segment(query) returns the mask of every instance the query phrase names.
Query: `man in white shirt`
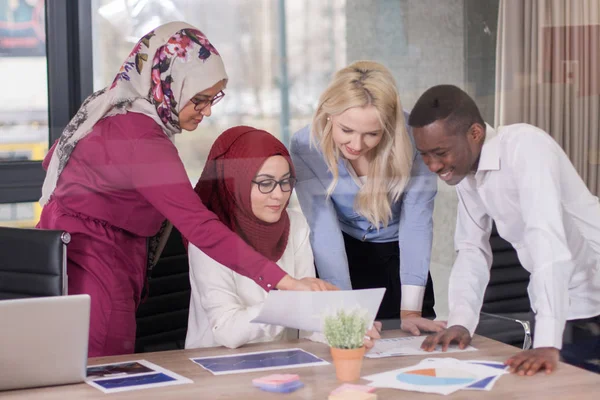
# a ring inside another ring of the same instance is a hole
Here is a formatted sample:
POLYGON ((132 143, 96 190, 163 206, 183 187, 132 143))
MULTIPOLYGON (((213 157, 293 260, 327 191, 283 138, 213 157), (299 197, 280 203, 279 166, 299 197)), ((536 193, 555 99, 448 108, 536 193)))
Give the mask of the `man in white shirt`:
MULTIPOLYGON (((557 367, 566 321, 591 319, 600 329, 600 202, 592 195, 559 145, 543 130, 527 124, 518 124, 500 127, 497 132, 484 122, 474 101, 461 89, 450 85, 440 85, 429 89, 419 98, 408 120, 413 130, 417 149, 430 169, 449 185, 456 185, 459 201, 455 240, 457 255, 450 277, 448 330, 427 337, 422 348, 431 352, 438 343, 446 350, 450 342, 458 342, 462 349, 469 343, 477 325, 492 262, 492 253, 489 240, 494 220, 500 235, 513 245, 524 268, 531 273, 528 291, 535 316, 534 348, 520 353, 506 360, 512 371, 524 375, 533 375, 539 370, 550 372, 557 367)), ((600 351, 600 339, 595 339, 595 352, 600 351)))

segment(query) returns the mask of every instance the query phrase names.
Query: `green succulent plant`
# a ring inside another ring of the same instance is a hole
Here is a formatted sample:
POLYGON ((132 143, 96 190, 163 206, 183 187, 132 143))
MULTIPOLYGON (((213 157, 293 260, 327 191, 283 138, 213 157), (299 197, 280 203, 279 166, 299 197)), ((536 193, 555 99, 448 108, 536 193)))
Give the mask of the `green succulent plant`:
POLYGON ((367 326, 366 311, 359 309, 349 312, 342 310, 338 310, 335 314, 329 315, 324 318, 324 334, 327 341, 331 347, 343 349, 355 349, 363 346, 363 341, 367 326))

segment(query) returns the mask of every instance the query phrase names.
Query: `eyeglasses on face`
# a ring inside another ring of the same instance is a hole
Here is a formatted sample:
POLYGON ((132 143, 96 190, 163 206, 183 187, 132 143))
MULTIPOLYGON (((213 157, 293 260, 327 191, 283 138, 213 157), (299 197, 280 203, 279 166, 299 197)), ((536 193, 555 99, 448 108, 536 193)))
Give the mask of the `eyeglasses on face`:
POLYGON ((292 191, 294 187, 296 182, 296 178, 291 177, 289 178, 285 178, 278 181, 274 179, 266 179, 258 181, 252 180, 258 187, 259 191, 264 194, 268 194, 274 191, 278 184, 280 187, 282 192, 288 192, 292 191))
POLYGON ((194 105, 195 112, 196 111, 202 111, 202 110, 210 105, 213 106, 219 102, 225 95, 224 91, 219 91, 213 98, 209 99, 201 99, 193 98, 190 100, 194 105))

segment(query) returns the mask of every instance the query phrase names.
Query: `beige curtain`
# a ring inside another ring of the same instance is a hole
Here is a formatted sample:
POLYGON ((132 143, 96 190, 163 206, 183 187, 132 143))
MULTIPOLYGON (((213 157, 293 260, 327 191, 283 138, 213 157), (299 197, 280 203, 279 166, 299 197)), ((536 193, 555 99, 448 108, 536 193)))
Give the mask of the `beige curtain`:
POLYGON ((538 126, 552 135, 563 148, 590 189, 596 195, 600 195, 600 0, 500 0, 497 46, 495 126, 524 122, 538 126))

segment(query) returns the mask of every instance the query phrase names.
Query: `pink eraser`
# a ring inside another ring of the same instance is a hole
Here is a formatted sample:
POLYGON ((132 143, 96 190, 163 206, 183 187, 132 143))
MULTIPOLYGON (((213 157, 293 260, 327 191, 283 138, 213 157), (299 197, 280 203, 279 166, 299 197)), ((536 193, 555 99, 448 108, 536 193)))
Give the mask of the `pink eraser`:
POLYGON ((291 382, 299 380, 299 375, 295 374, 273 374, 271 375, 265 376, 258 378, 252 380, 253 384, 264 384, 277 385, 291 382))

